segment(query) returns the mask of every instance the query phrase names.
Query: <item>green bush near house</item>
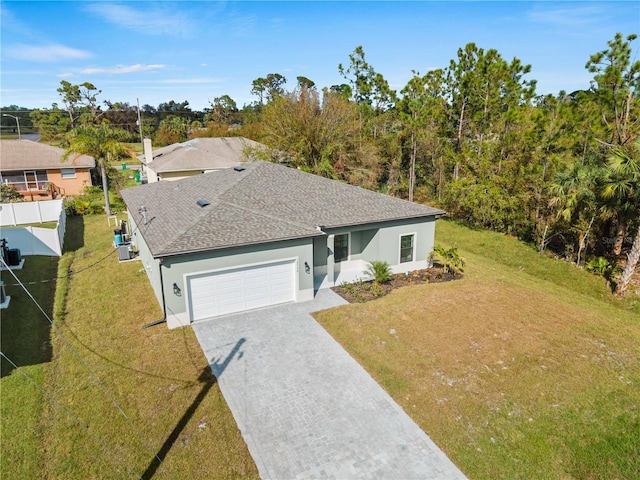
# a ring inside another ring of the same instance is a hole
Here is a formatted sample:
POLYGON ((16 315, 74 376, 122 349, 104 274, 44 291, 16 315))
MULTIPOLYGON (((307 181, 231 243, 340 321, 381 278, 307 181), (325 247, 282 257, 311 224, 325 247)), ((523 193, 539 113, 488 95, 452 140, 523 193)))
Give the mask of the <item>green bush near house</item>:
POLYGON ((374 282, 379 283, 384 283, 388 282, 393 278, 393 274, 389 265, 387 261, 379 261, 375 260, 370 262, 368 267, 364 273, 374 278, 374 282))
POLYGON ((438 259, 442 264, 445 272, 454 274, 462 273, 465 265, 465 260, 460 255, 456 247, 445 248, 441 245, 436 244, 433 249, 428 258, 431 261, 438 259))
MULTIPOLYGON (((105 205, 103 192, 100 186, 90 185, 85 187, 80 195, 77 195, 70 199, 65 201, 65 207, 67 215, 93 215, 105 213, 105 205)), ((119 194, 109 190, 110 201, 112 212, 117 213, 123 212, 127 209, 119 194)), ((127 173, 117 172, 121 179, 120 186, 125 186, 127 182, 125 177, 127 173)))

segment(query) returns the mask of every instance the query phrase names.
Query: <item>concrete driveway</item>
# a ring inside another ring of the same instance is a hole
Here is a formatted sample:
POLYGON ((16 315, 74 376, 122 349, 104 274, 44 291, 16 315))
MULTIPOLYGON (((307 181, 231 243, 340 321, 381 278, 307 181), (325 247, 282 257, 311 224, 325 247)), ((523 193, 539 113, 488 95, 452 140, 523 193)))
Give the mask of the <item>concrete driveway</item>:
POLYGON ((194 324, 194 331, 215 375, 263 479, 317 479, 324 478, 347 479, 465 479, 464 475, 351 356, 308 314, 346 302, 331 290, 321 290, 312 302, 290 304, 212 319, 194 324))

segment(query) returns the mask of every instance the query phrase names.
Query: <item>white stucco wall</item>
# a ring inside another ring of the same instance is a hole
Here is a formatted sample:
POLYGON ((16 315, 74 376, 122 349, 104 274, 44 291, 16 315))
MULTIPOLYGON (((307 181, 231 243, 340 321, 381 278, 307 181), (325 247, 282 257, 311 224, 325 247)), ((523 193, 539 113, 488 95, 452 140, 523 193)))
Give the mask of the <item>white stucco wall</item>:
POLYGON ((351 283, 358 280, 367 280, 371 279, 364 273, 371 261, 386 261, 394 273, 403 273, 426 268, 429 264, 427 257, 433 248, 435 232, 435 218, 422 219, 392 222, 375 226, 356 227, 351 230, 343 229, 332 230, 327 237, 319 237, 314 240, 314 274, 316 278, 316 288, 325 288, 344 283, 351 283), (330 253, 331 236, 349 233, 349 259, 332 265, 333 257, 330 253), (400 239, 402 235, 414 234, 414 261, 400 263, 400 239), (327 256, 323 258, 324 251, 327 256))
POLYGON ((138 254, 146 273, 154 293, 160 306, 162 307, 162 296, 159 267, 160 268, 158 260, 153 258, 146 243, 140 232, 139 227, 135 222, 133 217, 128 211, 128 222, 131 234, 131 241, 138 251, 138 254))

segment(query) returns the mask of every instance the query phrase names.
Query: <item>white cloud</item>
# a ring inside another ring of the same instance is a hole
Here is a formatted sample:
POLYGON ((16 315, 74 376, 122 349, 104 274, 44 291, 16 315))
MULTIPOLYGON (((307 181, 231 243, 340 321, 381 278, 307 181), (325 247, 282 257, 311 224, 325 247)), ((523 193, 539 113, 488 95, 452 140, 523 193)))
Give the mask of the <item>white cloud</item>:
POLYGON ((536 23, 539 23, 560 26, 573 26, 591 24, 602 20, 603 11, 601 7, 597 5, 574 5, 569 4, 561 8, 553 8, 545 9, 542 7, 538 7, 528 12, 528 19, 536 23))
POLYGON ((54 62, 64 60, 77 60, 89 58, 93 56, 92 52, 76 49, 59 44, 37 45, 16 44, 4 48, 6 54, 14 58, 35 62, 54 62))
POLYGON ((195 22, 183 11, 167 6, 153 7, 143 1, 144 8, 136 9, 128 5, 106 2, 87 4, 86 10, 100 16, 106 21, 120 27, 150 35, 173 35, 187 37, 194 35, 195 22))
POLYGON ((123 74, 144 72, 162 69, 166 66, 162 64, 152 64, 148 65, 138 64, 133 65, 118 65, 114 67, 104 68, 86 68, 79 72, 82 74, 86 74, 90 75, 95 74, 109 74, 116 75, 123 74))

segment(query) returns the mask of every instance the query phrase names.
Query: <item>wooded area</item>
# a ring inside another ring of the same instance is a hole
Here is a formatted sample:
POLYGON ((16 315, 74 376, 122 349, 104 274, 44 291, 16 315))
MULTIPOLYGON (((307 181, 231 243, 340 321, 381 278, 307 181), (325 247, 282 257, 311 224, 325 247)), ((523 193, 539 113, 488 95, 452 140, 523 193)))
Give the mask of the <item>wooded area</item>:
MULTIPOLYGON (((132 142, 141 142, 142 137, 153 137, 155 146, 183 141, 190 137, 241 135, 273 147, 274 158, 288 158, 294 166, 321 175, 445 209, 452 216, 471 225, 511 234, 580 265, 591 259, 590 267, 612 279, 618 261, 630 255, 617 290, 623 291, 640 257, 640 162, 639 111, 640 63, 631 49, 637 36, 616 34, 603 49, 585 60, 585 68, 594 75, 589 89, 542 96, 536 94, 536 81, 528 78, 532 67, 515 58, 508 62, 494 49, 485 50, 472 43, 460 48, 448 67, 421 74, 415 70, 409 83, 397 93, 367 61, 363 47, 357 47, 337 69, 346 83, 320 88, 307 77, 297 77, 295 87, 286 90, 287 78, 275 72, 255 80, 251 87, 258 100, 241 108, 227 94, 216 98, 205 111, 192 111, 188 101, 163 103, 156 107, 98 101, 101 91, 88 82, 75 86, 64 80, 58 90, 62 104, 27 112, 43 138, 65 140, 69 132, 87 124, 108 125, 132 142)), ((1 110, 27 116, 23 109, 12 105, 1 110)))

